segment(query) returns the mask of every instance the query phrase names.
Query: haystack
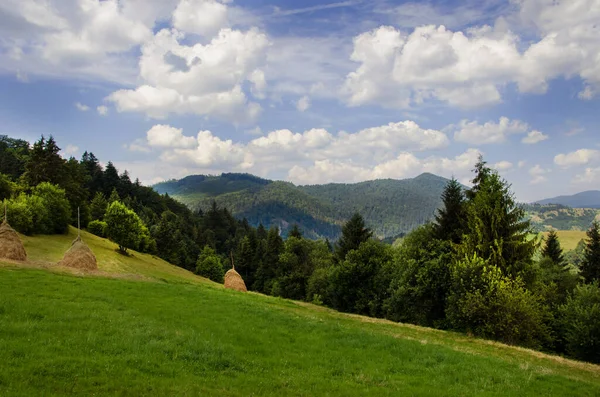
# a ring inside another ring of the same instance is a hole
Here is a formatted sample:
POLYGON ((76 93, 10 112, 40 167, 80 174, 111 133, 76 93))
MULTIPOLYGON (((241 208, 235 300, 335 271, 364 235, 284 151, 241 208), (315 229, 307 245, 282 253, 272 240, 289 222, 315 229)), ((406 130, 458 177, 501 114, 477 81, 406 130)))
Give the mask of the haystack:
POLYGON ((27 257, 25 249, 16 231, 9 226, 5 219, 0 226, 0 258, 21 261, 25 261, 27 257))
POLYGON ((224 279, 224 284, 225 288, 231 289, 243 292, 248 292, 244 281, 238 272, 233 268, 226 272, 224 279))
POLYGON ((71 246, 59 263, 59 265, 84 270, 97 270, 97 261, 95 256, 91 249, 82 241, 80 237, 77 237, 73 242, 71 246))

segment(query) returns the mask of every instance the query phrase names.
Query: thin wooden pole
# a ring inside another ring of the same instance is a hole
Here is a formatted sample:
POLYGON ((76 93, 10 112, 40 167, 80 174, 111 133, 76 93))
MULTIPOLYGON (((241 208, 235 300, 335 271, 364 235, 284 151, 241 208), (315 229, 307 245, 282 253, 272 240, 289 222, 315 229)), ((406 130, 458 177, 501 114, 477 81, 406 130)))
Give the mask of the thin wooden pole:
POLYGON ((80 238, 80 207, 78 207, 78 238, 80 238))
POLYGON ((233 254, 231 250, 230 252, 231 262, 233 270, 235 270, 234 260, 233 259, 233 254))
POLYGON ((4 200, 4 222, 8 223, 7 218, 7 202, 8 201, 4 200))

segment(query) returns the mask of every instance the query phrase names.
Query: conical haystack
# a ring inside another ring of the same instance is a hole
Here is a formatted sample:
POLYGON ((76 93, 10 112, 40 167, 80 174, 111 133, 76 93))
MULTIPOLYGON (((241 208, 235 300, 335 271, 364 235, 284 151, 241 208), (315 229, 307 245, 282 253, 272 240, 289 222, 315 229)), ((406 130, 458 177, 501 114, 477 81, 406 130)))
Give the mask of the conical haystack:
POLYGON ((5 219, 0 226, 0 258, 21 261, 25 261, 27 257, 25 249, 16 231, 9 226, 5 219))
POLYGON ((225 288, 231 289, 244 292, 248 292, 244 281, 238 272, 233 268, 226 272, 224 279, 224 284, 225 288))
POLYGON ((73 242, 71 246, 59 263, 59 265, 84 270, 97 270, 97 261, 95 256, 91 249, 82 241, 80 237, 77 237, 73 242))

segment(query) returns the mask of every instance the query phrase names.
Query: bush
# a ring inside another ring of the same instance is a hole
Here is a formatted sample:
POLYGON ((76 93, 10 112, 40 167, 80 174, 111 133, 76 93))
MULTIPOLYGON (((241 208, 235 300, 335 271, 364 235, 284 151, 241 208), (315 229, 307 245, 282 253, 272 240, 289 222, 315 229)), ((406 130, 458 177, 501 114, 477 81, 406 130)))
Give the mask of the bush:
POLYGON ((196 270, 196 273, 213 281, 220 283, 224 282, 224 272, 223 267, 221 261, 219 257, 213 249, 207 245, 203 249, 198 258, 196 270))
POLYGON ((562 335, 566 344, 567 352, 575 358, 596 363, 600 363, 600 288, 596 282, 595 284, 580 285, 576 288, 572 295, 567 298, 567 302, 559 308, 560 323, 562 324, 562 335))
POLYGON ((539 297, 525 289, 520 279, 514 280, 503 275, 500 269, 476 256, 456 263, 452 274, 453 282, 446 312, 450 323, 455 329, 468 332, 478 336, 494 339, 509 344, 538 348, 543 344, 548 344, 550 338, 548 329, 545 324, 547 309, 541 303, 539 297))
POLYGON ((24 200, 15 200, 11 201, 7 201, 8 221, 12 228, 19 232, 23 234, 29 235, 33 233, 33 225, 32 216, 31 212, 29 208, 26 204, 24 200))
POLYGON ((119 201, 114 201, 109 206, 105 215, 105 221, 107 225, 106 230, 107 237, 118 245, 120 253, 126 253, 128 249, 134 249, 138 248, 141 240, 144 226, 142 222, 135 212, 129 209, 119 201))
POLYGON ((106 236, 107 223, 103 221, 95 220, 88 223, 87 230, 91 233, 97 236, 105 238, 106 236))

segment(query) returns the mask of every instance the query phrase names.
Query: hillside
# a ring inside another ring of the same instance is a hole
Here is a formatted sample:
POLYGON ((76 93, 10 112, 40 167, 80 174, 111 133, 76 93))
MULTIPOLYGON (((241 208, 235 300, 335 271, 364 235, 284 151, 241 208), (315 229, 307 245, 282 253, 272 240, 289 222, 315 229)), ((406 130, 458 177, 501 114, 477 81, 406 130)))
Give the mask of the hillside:
MULTIPOLYGON (((81 230, 82 238, 95 254, 98 262, 98 270, 97 275, 107 277, 126 278, 140 280, 203 284, 209 283, 209 281, 182 268, 171 264, 155 256, 134 251, 127 257, 119 254, 115 251, 117 247, 114 243, 81 230)), ((76 228, 70 227, 68 234, 60 235, 48 235, 28 236, 20 235, 26 250, 31 267, 47 268, 55 272, 80 274, 79 271, 55 266, 55 263, 62 259, 63 255, 77 236, 76 228)), ((11 265, 5 263, 4 265, 0 261, 0 267, 11 265)))
POLYGON ((571 395, 591 396, 600 394, 600 367, 458 334, 337 312, 318 306, 250 293, 244 294, 228 290, 154 258, 133 252, 133 257, 124 257, 115 252, 112 243, 84 234, 84 238, 97 254, 102 272, 91 276, 65 273, 63 269, 34 269, 48 266, 60 257, 74 236, 72 229, 70 235, 24 238, 32 262, 27 268, 13 263, 0 264, 0 395, 118 395, 127 396, 150 395, 306 396, 313 395, 429 395, 433 396, 476 395, 502 396, 571 395))
POLYGON ((558 204, 576 208, 600 208, 600 190, 592 190, 570 195, 560 196, 552 198, 541 200, 535 203, 542 204, 558 204))
POLYGON ((285 235, 292 225, 297 223, 309 238, 325 237, 336 239, 339 235, 341 226, 356 210, 363 215, 367 223, 380 238, 389 238, 404 234, 429 220, 441 203, 440 196, 447 182, 445 178, 429 174, 423 174, 415 178, 402 180, 384 179, 352 184, 333 184, 306 186, 297 186, 289 182, 270 181, 246 174, 223 174, 219 176, 190 176, 178 181, 169 181, 153 186, 160 193, 167 193, 190 207, 205 210, 211 206, 213 200, 220 206, 226 206, 236 217, 246 217, 251 225, 279 226, 285 235))
POLYGON ((600 209, 586 208, 573 208, 557 204, 532 204, 523 206, 527 215, 536 231, 543 232, 550 229, 561 230, 584 231, 588 230, 594 220, 600 220, 600 209))

